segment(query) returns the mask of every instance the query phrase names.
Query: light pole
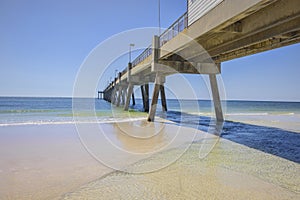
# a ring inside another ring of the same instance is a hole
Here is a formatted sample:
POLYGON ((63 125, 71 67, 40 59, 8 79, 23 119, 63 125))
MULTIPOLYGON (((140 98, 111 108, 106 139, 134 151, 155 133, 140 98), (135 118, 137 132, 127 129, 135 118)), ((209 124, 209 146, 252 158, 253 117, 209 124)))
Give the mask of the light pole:
POLYGON ((158 18, 159 32, 159 37, 161 34, 161 9, 160 0, 158 0, 158 18))
POLYGON ((116 68, 115 73, 115 77, 117 77, 117 74, 118 70, 116 68))
POLYGON ((129 63, 131 63, 131 47, 134 47, 135 44, 131 43, 130 45, 129 43, 129 63))

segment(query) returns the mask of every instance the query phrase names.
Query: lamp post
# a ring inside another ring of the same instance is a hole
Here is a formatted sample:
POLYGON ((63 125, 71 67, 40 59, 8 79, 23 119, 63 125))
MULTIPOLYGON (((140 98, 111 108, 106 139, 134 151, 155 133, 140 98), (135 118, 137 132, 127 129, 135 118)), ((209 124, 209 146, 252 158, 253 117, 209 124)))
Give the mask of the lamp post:
POLYGON ((118 70, 116 68, 115 73, 115 77, 117 77, 117 74, 118 70))
POLYGON ((129 43, 129 63, 131 63, 131 47, 134 47, 135 44, 131 43, 130 45, 129 43))
POLYGON ((158 0, 158 18, 159 32, 159 37, 161 34, 161 7, 160 0, 158 0))

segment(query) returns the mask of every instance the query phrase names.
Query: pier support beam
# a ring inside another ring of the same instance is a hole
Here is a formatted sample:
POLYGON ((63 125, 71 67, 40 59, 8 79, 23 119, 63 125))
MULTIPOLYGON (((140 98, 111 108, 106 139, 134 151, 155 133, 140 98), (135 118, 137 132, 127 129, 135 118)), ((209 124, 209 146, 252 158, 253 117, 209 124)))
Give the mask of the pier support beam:
POLYGON ((145 112, 148 112, 149 110, 149 84, 147 84, 149 83, 145 84, 144 88, 145 92, 145 112))
POLYGON ((132 92, 132 104, 134 107, 135 103, 135 99, 134 92, 132 92))
POLYGON ((164 85, 160 85, 160 91, 161 97, 162 109, 165 113, 167 111, 167 107, 166 98, 164 85))
POLYGON ((120 105, 121 98, 122 92, 122 88, 120 85, 118 88, 117 100, 116 105, 118 108, 120 105))
POLYGON ((140 86, 141 90, 142 98, 143 106, 144 112, 145 110, 145 94, 144 85, 142 85, 140 86))
MULTIPOLYGON (((158 62, 160 55, 160 40, 158 36, 154 36, 152 42, 152 53, 151 70, 156 72, 155 82, 153 91, 151 104, 147 120, 150 122, 152 122, 154 121, 157 105, 158 100, 159 92, 161 89, 161 87, 164 93, 164 86, 163 86, 165 78, 161 72, 154 70, 157 68, 158 62)), ((164 95, 165 98, 165 92, 163 95, 164 95)), ((166 109, 166 107, 162 108, 165 109, 166 109)), ((166 103, 165 100, 164 103, 166 103)))
POLYGON ((111 103, 115 105, 117 101, 116 95, 117 93, 117 89, 115 86, 112 90, 112 93, 110 97, 111 103))
POLYGON ((134 88, 133 84, 129 84, 128 89, 127 95, 126 96, 126 100, 124 108, 125 111, 128 111, 129 106, 130 102, 130 98, 133 94, 133 86, 134 88))
POLYGON ((224 120, 222 109, 220 97, 217 82, 216 75, 214 74, 210 74, 209 76, 210 82, 212 93, 214 105, 215 113, 217 122, 223 122, 224 120))
POLYGON ((121 95, 122 98, 121 105, 125 105, 125 99, 127 92, 127 87, 125 86, 121 86, 122 88, 121 92, 122 90, 122 97, 121 95))
POLYGON ((141 86, 141 90, 143 103, 143 107, 145 112, 148 112, 149 110, 149 85, 148 83, 146 84, 141 86))
POLYGON ((148 116, 148 119, 146 119, 150 122, 152 122, 154 121, 157 105, 159 93, 161 86, 163 86, 163 81, 164 77, 159 73, 156 74, 156 75, 154 88, 152 98, 151 104, 148 116))

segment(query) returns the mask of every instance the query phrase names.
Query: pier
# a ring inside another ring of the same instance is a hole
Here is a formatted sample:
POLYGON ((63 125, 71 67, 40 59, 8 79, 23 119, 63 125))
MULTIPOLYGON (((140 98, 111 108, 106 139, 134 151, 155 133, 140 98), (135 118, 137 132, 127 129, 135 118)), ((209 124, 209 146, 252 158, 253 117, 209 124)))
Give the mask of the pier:
POLYGON ((217 81, 217 75, 221 73, 222 62, 257 53, 293 44, 300 42, 300 0, 245 0, 241 1, 233 0, 187 0, 188 10, 164 32, 158 36, 153 36, 152 44, 147 48, 132 62, 128 63, 124 70, 118 73, 118 76, 99 94, 103 94, 103 99, 117 106, 123 106, 124 110, 128 110, 131 99, 133 104, 135 104, 135 100, 133 92, 135 86, 140 87, 143 101, 144 112, 148 112, 148 121, 154 121, 159 95, 161 99, 163 111, 167 111, 167 104, 164 84, 167 76, 178 73, 193 74, 204 74, 209 77, 216 119, 219 122, 224 121, 217 81), (195 43, 199 44, 207 51, 205 52, 195 48, 195 43), (150 97, 149 84, 154 84, 150 102, 150 97), (211 56, 208 60, 207 56, 207 52, 211 56), (208 61, 212 59, 213 63, 208 61))

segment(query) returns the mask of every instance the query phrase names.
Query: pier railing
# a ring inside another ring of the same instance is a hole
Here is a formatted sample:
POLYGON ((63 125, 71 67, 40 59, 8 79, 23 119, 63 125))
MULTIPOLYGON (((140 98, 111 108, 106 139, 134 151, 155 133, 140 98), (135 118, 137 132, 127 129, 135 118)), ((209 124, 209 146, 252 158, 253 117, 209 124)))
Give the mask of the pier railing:
POLYGON ((152 45, 151 45, 143 51, 132 63, 132 65, 133 67, 137 65, 143 61, 152 54, 152 45))
POLYGON ((180 17, 167 29, 161 34, 159 38, 160 38, 160 47, 162 46, 172 39, 176 36, 186 28, 188 27, 188 17, 187 12, 180 17))
MULTIPOLYGON (((160 42, 160 47, 162 46, 172 39, 185 29, 188 27, 188 16, 186 11, 181 17, 180 17, 167 29, 159 36, 160 42)), ((132 63, 132 65, 133 67, 137 65, 143 61, 152 54, 152 45, 151 45, 143 51, 132 63)))

